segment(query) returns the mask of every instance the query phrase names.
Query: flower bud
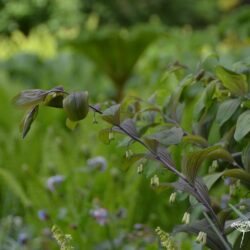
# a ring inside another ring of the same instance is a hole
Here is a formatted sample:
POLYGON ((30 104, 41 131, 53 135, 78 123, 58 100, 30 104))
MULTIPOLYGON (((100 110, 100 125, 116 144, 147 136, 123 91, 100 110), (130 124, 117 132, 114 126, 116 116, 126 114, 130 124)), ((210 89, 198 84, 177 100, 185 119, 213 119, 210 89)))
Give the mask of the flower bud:
POLYGON ((138 174, 142 174, 143 172, 143 165, 141 162, 137 168, 137 172, 138 174))
POLYGON ((156 175, 154 175, 151 179, 151 186, 154 187, 158 187, 159 185, 159 177, 156 175))
POLYGON ((86 91, 84 92, 76 92, 68 95, 63 101, 63 107, 68 117, 71 121, 78 121, 84 119, 88 113, 89 108, 88 103, 88 92, 86 91))
POLYGON ((171 193, 169 200, 169 203, 174 203, 176 198, 176 192, 172 192, 174 193, 171 193))

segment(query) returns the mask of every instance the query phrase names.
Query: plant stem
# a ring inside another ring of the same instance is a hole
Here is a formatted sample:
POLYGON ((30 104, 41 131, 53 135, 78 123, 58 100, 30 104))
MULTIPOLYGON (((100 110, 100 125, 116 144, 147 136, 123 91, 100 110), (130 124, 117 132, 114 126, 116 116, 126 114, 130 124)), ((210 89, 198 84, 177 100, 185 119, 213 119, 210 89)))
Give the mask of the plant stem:
MULTIPOLYGON (((149 147, 138 137, 130 133, 124 128, 119 124, 112 124, 115 126, 125 133, 126 134, 135 141, 136 141, 146 148, 155 158, 155 159, 163 164, 163 166, 169 170, 174 173, 186 183, 194 192, 196 194, 195 197, 199 202, 203 204, 209 213, 212 219, 217 226, 220 230, 221 232, 220 237, 226 242, 225 238, 224 237, 224 230, 222 226, 221 226, 216 214, 211 206, 208 202, 197 189, 194 184, 187 179, 182 173, 177 170, 173 164, 165 159, 164 159, 149 147)), ((89 105, 90 108, 94 110, 94 112, 96 112, 102 115, 104 113, 97 108, 91 105, 89 105)))

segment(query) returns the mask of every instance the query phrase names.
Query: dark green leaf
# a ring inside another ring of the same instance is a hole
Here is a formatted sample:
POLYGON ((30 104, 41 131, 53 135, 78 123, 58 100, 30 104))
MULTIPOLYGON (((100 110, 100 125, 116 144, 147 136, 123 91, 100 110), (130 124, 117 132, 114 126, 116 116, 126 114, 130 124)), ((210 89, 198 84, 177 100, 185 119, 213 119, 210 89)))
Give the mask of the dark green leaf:
POLYGON ((250 244, 250 232, 246 232, 243 236, 243 233, 240 233, 236 240, 234 244, 233 250, 249 250, 250 244), (244 237, 243 239, 241 238, 244 237), (241 242, 242 240, 242 244, 241 242))
POLYGON ((190 153, 185 157, 183 161, 182 168, 183 173, 187 176, 190 181, 193 182, 196 178, 198 171, 198 170, 202 163, 205 159, 223 159, 230 162, 233 162, 233 159, 229 152, 219 146, 214 146, 194 152, 190 153))
POLYGON ((217 114, 216 119, 220 126, 222 126, 227 120, 231 118, 231 117, 235 112, 239 106, 240 105, 240 101, 237 99, 229 99, 220 104, 217 114))
POLYGON ((236 125, 236 129, 234 135, 234 137, 236 141, 240 141, 244 136, 248 134, 250 130, 250 125, 249 127, 250 121, 250 110, 246 110, 248 111, 243 112, 238 118, 236 125))
POLYGON ((250 174, 244 170, 242 169, 234 168, 236 169, 233 169, 225 170, 223 173, 224 176, 232 177, 238 179, 239 179, 244 182, 246 182, 249 186, 250 184, 250 174))
POLYGON ((39 107, 37 104, 36 106, 31 109, 26 115, 23 120, 22 124, 21 125, 22 133, 22 137, 25 138, 25 137, 29 131, 33 122, 35 119, 37 115, 39 107))
POLYGON ((242 152, 242 161, 245 169, 249 174, 250 172, 250 143, 248 143, 248 144, 244 149, 242 152))
POLYGON ((113 125, 119 125, 120 123, 120 104, 115 104, 117 105, 114 105, 105 110, 102 115, 102 118, 109 123, 111 123, 113 125))
POLYGON ((226 88, 231 92, 236 95, 245 95, 248 91, 248 85, 246 76, 242 74, 239 74, 233 71, 227 69, 221 66, 217 66, 216 69, 216 74, 217 76, 221 81, 225 88, 226 88))
POLYGON ((183 138, 183 142, 187 143, 191 143, 197 145, 197 146, 206 147, 208 146, 208 143, 206 139, 198 135, 188 134, 189 135, 185 135, 183 138))
POLYGON ((128 134, 124 132, 126 131, 131 135, 135 137, 138 137, 138 135, 134 120, 132 119, 127 119, 123 121, 120 125, 121 128, 117 127, 114 127, 113 130, 116 131, 120 132, 124 134, 128 134))

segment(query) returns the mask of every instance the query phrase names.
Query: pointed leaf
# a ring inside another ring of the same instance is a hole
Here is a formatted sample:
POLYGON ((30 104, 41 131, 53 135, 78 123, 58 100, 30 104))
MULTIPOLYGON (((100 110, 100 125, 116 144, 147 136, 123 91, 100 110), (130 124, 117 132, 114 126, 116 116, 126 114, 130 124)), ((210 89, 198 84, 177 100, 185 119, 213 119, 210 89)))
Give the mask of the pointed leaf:
POLYGON ((220 173, 216 173, 208 175, 204 177, 203 178, 204 182, 206 185, 208 189, 209 190, 214 184, 223 174, 223 172, 218 172, 220 173))
POLYGON ((230 119, 235 112, 239 106, 240 105, 240 101, 237 99, 230 99, 220 104, 217 114, 216 119, 220 126, 222 126, 226 121, 230 119))
POLYGON ((248 143, 248 144, 244 149, 242 152, 242 161, 245 169, 249 174, 250 172, 250 143, 248 143))
POLYGON ((39 106, 37 105, 31 109, 32 110, 28 112, 24 118, 22 123, 21 125, 22 133, 22 137, 25 138, 25 137, 29 131, 33 122, 36 118, 38 113, 39 106))
POLYGON ((238 118, 236 125, 236 129, 234 135, 235 140, 238 141, 239 141, 250 132, 250 125, 249 127, 250 121, 250 110, 246 110, 248 111, 243 112, 238 118))
POLYGON ((116 125, 120 124, 120 104, 115 104, 117 105, 114 105, 110 107, 104 111, 103 110, 102 118, 109 123, 114 124, 112 125, 116 125))
POLYGON ((243 95, 247 93, 248 92, 248 88, 247 79, 245 75, 236 73, 237 72, 232 71, 221 66, 217 66, 216 69, 216 74, 217 76, 221 81, 225 88, 226 88, 231 92, 236 95, 243 95))

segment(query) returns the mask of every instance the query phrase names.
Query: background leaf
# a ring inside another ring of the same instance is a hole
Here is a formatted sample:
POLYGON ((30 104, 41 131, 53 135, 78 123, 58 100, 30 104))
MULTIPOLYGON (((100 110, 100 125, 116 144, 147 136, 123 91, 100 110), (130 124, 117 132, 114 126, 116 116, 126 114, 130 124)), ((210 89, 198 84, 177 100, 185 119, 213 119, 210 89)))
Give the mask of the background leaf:
POLYGON ((227 120, 231 118, 231 117, 240 105, 240 101, 237 99, 229 99, 220 104, 217 114, 216 119, 220 126, 222 126, 227 120))
POLYGON ((249 127, 250 121, 250 110, 247 110, 239 116, 236 125, 236 129, 234 135, 234 137, 236 141, 240 141, 244 136, 248 134, 250 130, 250 125, 249 127))

